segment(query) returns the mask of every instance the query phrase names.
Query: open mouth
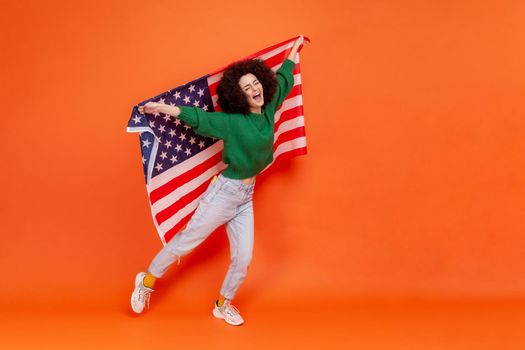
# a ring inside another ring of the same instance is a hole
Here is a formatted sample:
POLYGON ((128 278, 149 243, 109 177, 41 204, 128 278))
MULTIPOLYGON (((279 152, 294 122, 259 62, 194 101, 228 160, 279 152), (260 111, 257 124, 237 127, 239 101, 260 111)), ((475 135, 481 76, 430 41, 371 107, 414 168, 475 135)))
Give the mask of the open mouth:
POLYGON ((262 100, 262 96, 260 92, 258 93, 257 94, 253 96, 253 99, 257 102, 261 102, 262 100))

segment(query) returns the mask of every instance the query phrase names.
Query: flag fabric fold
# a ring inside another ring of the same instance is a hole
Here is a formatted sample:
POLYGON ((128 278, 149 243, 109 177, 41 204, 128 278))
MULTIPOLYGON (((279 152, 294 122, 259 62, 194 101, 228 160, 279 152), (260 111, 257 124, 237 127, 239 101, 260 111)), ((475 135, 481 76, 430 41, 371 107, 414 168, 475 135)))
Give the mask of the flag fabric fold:
MULTIPOLYGON (((220 111, 217 101, 216 89, 226 67, 170 90, 140 103, 133 108, 127 127, 128 132, 139 133, 142 161, 147 191, 154 223, 162 243, 166 244, 188 222, 196 208, 201 197, 212 178, 227 166, 221 160, 223 145, 222 140, 200 136, 180 120, 161 113, 153 114, 140 114, 137 107, 151 101, 177 106, 190 106, 200 108, 206 111, 220 111)), ((294 86, 275 114, 274 141, 274 162, 281 159, 302 155, 307 153, 302 95, 302 86, 298 52, 294 72, 294 86)), ((244 58, 260 58, 274 71, 278 70, 288 55, 296 38, 292 38, 244 58)))

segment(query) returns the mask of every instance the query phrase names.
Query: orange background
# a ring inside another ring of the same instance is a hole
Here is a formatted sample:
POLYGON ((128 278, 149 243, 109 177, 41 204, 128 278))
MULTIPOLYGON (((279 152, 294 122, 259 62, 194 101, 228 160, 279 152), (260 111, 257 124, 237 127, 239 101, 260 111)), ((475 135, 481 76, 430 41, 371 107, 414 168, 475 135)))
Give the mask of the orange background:
MULTIPOLYGON (((173 341, 167 334, 178 327, 188 335, 210 332, 242 345, 258 340, 260 345, 275 346, 267 334, 278 334, 281 346, 353 345, 359 348, 422 348, 519 347, 525 288, 525 246, 523 242, 525 203, 525 106, 525 4, 521 1, 226 1, 201 1, 197 4, 187 1, 0 1, 2 127, 0 133, 2 184, 0 252, 3 286, 0 290, 1 325, 13 348, 120 345, 125 348, 141 347, 152 332, 160 343, 173 341), (133 318, 128 307, 135 272, 145 269, 161 246, 151 218, 142 174, 138 136, 124 132, 134 104, 212 71, 238 59, 299 34, 308 35, 312 41, 301 53, 304 104, 309 154, 278 165, 269 176, 260 176, 255 197, 256 244, 250 273, 236 300, 248 322, 239 333, 208 319, 211 300, 216 297, 230 258, 226 236, 220 230, 159 282, 149 313, 133 318), (489 321, 500 317, 505 322, 497 328, 489 321), (37 335, 26 339, 26 329, 37 335), (449 308, 454 316, 439 313, 449 308), (475 325, 458 332, 467 323, 475 325)), ((184 344, 211 346, 214 338, 203 337, 184 344)))

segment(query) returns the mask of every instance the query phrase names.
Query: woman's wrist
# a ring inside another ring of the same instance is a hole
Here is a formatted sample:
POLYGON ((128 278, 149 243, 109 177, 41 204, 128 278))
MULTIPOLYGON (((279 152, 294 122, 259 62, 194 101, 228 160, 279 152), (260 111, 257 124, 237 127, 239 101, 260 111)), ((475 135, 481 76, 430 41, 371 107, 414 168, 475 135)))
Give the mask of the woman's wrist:
POLYGON ((299 48, 303 42, 303 40, 301 36, 300 38, 296 39, 296 40, 288 57, 289 60, 294 61, 295 61, 296 52, 297 53, 299 48))
POLYGON ((163 103, 157 103, 157 108, 158 112, 165 114, 169 114, 169 112, 166 107, 170 107, 169 106, 163 103))
POLYGON ((168 114, 169 115, 177 117, 180 113, 180 109, 176 106, 172 106, 165 104, 159 104, 159 105, 158 109, 160 113, 168 114))

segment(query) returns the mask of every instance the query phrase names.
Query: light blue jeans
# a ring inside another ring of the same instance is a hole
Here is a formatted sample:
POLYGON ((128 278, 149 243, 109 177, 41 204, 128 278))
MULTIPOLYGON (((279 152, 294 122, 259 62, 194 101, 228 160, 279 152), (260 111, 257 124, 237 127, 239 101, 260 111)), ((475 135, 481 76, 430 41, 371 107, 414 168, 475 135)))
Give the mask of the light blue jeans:
POLYGON ((227 178, 220 174, 208 187, 201 199, 195 212, 184 230, 175 235, 154 258, 147 270, 154 276, 160 278, 170 266, 182 256, 186 255, 201 243, 218 227, 225 223, 230 245, 231 262, 220 291, 221 295, 228 299, 232 299, 247 275, 247 271, 252 258, 254 235, 253 194, 255 183, 245 184, 238 180, 227 178))

